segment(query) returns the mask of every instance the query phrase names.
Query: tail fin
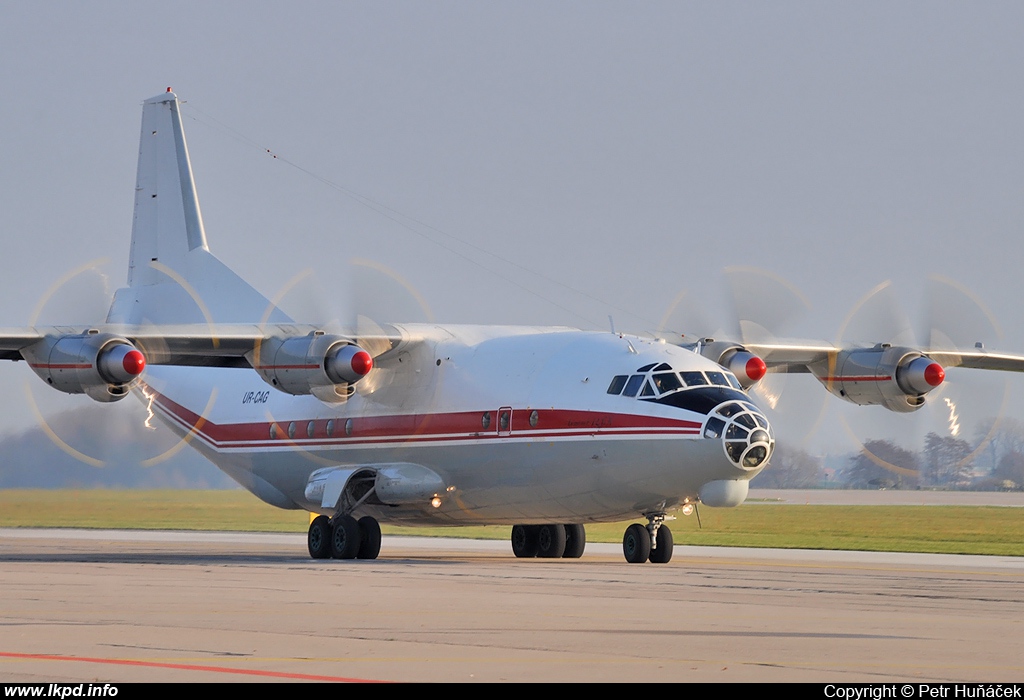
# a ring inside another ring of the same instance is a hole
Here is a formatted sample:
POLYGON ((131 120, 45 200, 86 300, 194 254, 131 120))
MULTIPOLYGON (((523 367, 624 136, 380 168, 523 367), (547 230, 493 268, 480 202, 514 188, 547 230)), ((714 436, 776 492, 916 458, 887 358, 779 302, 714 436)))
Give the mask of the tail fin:
POLYGON ((176 95, 168 87, 168 92, 144 101, 127 288, 118 290, 106 320, 111 323, 154 324, 215 322, 226 323, 288 322, 288 318, 261 294, 209 252, 176 95))

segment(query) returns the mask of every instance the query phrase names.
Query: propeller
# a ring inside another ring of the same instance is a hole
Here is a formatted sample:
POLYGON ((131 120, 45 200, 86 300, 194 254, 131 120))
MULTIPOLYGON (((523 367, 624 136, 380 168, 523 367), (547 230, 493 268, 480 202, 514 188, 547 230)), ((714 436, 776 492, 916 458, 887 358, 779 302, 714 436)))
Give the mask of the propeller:
MULTIPOLYGON (((840 421, 848 434, 870 461, 896 475, 909 476, 906 466, 894 463, 888 443, 908 443, 908 436, 913 438, 915 451, 925 444, 926 435, 932 434, 933 447, 957 454, 955 468, 966 467, 987 445, 997 430, 1009 398, 1009 378, 1003 373, 972 371, 969 378, 953 370, 934 390, 927 393, 925 405, 907 420, 895 421, 889 412, 879 407, 843 407, 839 412, 840 421), (966 427, 993 418, 997 419, 989 422, 987 433, 971 446, 966 427)), ((917 314, 918 324, 913 324, 894 285, 888 281, 878 284, 857 301, 843 320, 838 333, 837 346, 859 341, 864 344, 887 343, 936 350, 973 349, 976 344, 998 343, 1002 333, 998 323, 979 297, 962 285, 946 277, 932 276, 927 282, 922 313, 917 314)))
MULTIPOLYGON (((316 326, 326 334, 357 338, 359 351, 368 357, 370 368, 359 380, 350 385, 344 383, 313 389, 312 394, 328 405, 346 403, 356 391, 363 401, 390 402, 403 401, 405 396, 384 391, 394 383, 402 370, 402 354, 385 363, 377 364, 377 358, 393 349, 389 337, 394 337, 394 330, 387 325, 388 320, 412 322, 433 320, 429 307, 415 288, 394 271, 378 263, 363 259, 354 259, 340 278, 345 282, 343 292, 328 293, 313 270, 304 270, 293 277, 272 297, 261 322, 265 326, 275 310, 280 309, 297 323, 316 326)), ((292 449, 318 465, 333 466, 334 462, 327 461, 315 452, 303 449, 297 440, 292 449)), ((276 435, 290 440, 290 422, 282 421, 268 412, 267 419, 278 427, 276 435)))
MULTIPOLYGON (((730 322, 714 324, 703 311, 707 306, 709 294, 695 295, 684 289, 677 295, 664 314, 658 336, 673 340, 706 338, 729 339, 743 343, 768 342, 782 338, 811 307, 809 300, 796 286, 784 278, 768 270, 747 266, 734 266, 723 269, 730 322)), ((820 411, 808 413, 807 407, 823 406, 827 399, 816 382, 802 381, 802 377, 784 377, 770 371, 750 389, 775 426, 777 434, 786 436, 789 442, 804 442, 814 431, 816 424, 808 423, 808 415, 820 415, 820 411)))
MULTIPOLYGON (((139 432, 137 427, 149 423, 149 414, 132 401, 123 401, 113 405, 98 406, 91 398, 40 390, 37 381, 29 380, 24 387, 29 406, 40 428, 54 445, 81 463, 98 468, 108 466, 107 449, 110 445, 125 444, 125 435, 132 435, 140 450, 136 460, 143 466, 150 466, 162 454, 174 450, 175 441, 168 440, 166 435, 154 435, 149 431, 139 432), (68 401, 81 403, 72 411, 67 411, 68 401)), ((107 315, 113 296, 108 258, 99 258, 80 265, 64 273, 47 288, 33 308, 29 321, 31 327, 67 326, 81 330, 83 323, 101 324, 107 315)), ((125 356, 137 360, 142 357, 138 351, 111 353, 123 361, 125 356)), ((136 368, 132 375, 140 374, 141 368, 136 368)))

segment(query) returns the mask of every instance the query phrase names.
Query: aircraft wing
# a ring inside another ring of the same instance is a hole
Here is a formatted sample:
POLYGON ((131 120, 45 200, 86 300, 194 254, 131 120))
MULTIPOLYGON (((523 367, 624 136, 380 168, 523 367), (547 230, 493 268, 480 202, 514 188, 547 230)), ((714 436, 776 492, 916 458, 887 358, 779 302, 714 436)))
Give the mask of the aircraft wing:
MULTIPOLYGON (((838 347, 830 343, 797 341, 792 343, 746 343, 745 347, 762 358, 770 372, 787 373, 811 373, 810 365, 827 363, 841 353, 850 351, 854 347, 838 347)), ((1003 371, 1024 372, 1024 355, 988 351, 983 349, 959 350, 907 348, 915 351, 947 368, 956 367, 1003 371)), ((863 346, 864 351, 872 350, 871 346, 863 346)))
MULTIPOLYGON (((92 327, 61 326, 0 328, 0 360, 20 360, 24 358, 22 351, 28 351, 46 338, 57 338, 95 335, 112 336, 125 339, 143 353, 147 364, 162 365, 226 367, 252 367, 249 357, 270 341, 305 337, 321 331, 318 326, 298 324, 191 324, 152 326, 136 326, 104 324, 92 327)), ((395 347, 404 338, 397 330, 378 328, 374 334, 339 333, 331 335, 364 348, 375 358, 395 347)))
POLYGON ((823 362, 827 362, 830 355, 835 355, 840 349, 829 343, 813 342, 798 342, 791 343, 745 343, 744 347, 759 356, 764 362, 769 372, 778 373, 811 373, 810 365, 823 362))
POLYGON ((44 334, 31 327, 21 327, 19 328, 6 328, 0 329, 0 359, 16 361, 23 359, 19 351, 32 345, 42 339, 44 334))
POLYGON ((980 369, 1019 372, 1024 372, 1024 356, 1004 353, 990 352, 983 350, 960 351, 938 350, 928 350, 921 353, 926 356, 938 362, 945 367, 962 367, 980 369))

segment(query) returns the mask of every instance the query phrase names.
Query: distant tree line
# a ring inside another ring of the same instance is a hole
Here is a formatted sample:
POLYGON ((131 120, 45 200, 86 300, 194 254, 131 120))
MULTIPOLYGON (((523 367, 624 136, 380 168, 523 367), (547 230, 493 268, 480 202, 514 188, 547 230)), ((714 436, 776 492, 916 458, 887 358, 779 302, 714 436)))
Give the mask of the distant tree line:
POLYGON ((830 485, 848 488, 874 488, 972 490, 1021 490, 1024 486, 1024 424, 1011 418, 998 421, 990 420, 978 426, 973 440, 928 433, 921 452, 913 452, 888 440, 870 440, 865 442, 860 452, 851 456, 827 478, 822 458, 800 449, 778 444, 769 466, 753 480, 751 485, 756 488, 812 488, 830 485))

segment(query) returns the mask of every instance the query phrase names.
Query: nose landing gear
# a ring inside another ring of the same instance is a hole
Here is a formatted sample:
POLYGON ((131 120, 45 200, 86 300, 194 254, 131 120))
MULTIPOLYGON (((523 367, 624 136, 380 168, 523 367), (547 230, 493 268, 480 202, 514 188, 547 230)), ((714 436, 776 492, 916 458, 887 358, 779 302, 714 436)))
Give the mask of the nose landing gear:
POLYGON ((626 529, 623 539, 623 553, 628 563, 642 563, 648 561, 652 563, 668 563, 672 557, 674 543, 671 531, 663 522, 670 517, 663 513, 654 513, 645 515, 649 521, 646 527, 636 522, 626 529))

